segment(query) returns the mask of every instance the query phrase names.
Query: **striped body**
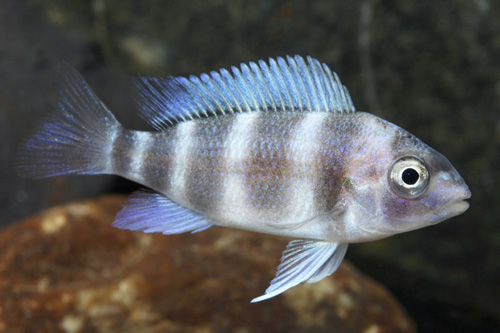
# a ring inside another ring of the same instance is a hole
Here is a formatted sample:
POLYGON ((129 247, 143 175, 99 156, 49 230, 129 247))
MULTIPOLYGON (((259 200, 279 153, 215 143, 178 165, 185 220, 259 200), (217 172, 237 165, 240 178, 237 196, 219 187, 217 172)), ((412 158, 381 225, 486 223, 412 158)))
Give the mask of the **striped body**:
MULTIPOLYGON (((328 240, 346 239, 344 234, 335 234, 331 224, 337 223, 340 228, 343 220, 333 220, 328 214, 338 202, 349 161, 367 158, 367 151, 380 155, 383 151, 367 148, 369 144, 380 144, 380 138, 374 141, 375 134, 373 126, 384 121, 374 116, 361 112, 347 116, 340 116, 323 112, 311 113, 276 113, 255 112, 183 122, 162 132, 137 132, 121 129, 115 140, 111 174, 115 173, 145 185, 165 195, 173 201, 205 216, 218 225, 294 237, 328 240), (368 123, 372 125, 366 135, 354 140, 368 123)), ((384 128, 392 124, 385 123, 384 128)))
POLYGON ((314 283, 331 274, 337 269, 346 251, 348 243, 374 240, 434 224, 466 211, 470 192, 464 181, 446 158, 403 129, 368 113, 356 112, 347 90, 328 67, 314 59, 296 56, 232 67, 232 73, 224 69, 197 77, 164 79, 145 77, 138 81, 139 105, 142 115, 157 131, 144 132, 125 129, 74 70, 65 67, 63 81, 67 86, 61 90, 60 113, 39 128, 26 144, 17 163, 20 174, 38 177, 72 174, 117 174, 151 188, 155 192, 144 190, 133 193, 112 224, 120 229, 168 234, 200 231, 216 225, 297 238, 286 247, 275 278, 264 295, 252 301, 259 301, 275 296, 296 285, 305 282, 314 283))
POLYGON ((115 146, 115 165, 124 165, 117 173, 146 185, 164 194, 172 200, 208 217, 217 224, 258 231, 262 228, 279 231, 287 230, 280 226, 307 220, 334 207, 339 188, 338 179, 342 169, 337 161, 342 153, 333 145, 327 143, 327 137, 335 134, 336 128, 328 128, 328 113, 285 114, 248 113, 231 116, 184 122, 167 131, 156 133, 143 133, 136 138, 130 154, 122 154, 128 147, 119 141, 115 146), (124 161, 124 157, 131 157, 131 161, 124 161), (134 165, 136 170, 126 170, 134 165))

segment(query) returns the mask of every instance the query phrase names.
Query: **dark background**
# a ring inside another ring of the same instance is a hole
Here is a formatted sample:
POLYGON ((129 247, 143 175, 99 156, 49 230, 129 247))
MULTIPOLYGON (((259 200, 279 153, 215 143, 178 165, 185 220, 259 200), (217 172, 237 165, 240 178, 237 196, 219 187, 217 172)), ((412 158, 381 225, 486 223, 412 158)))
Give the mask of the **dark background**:
POLYGON ((48 114, 54 111, 57 100, 56 65, 64 60, 77 68, 120 120, 132 128, 146 128, 135 113, 130 78, 138 74, 173 75, 195 74, 248 61, 288 54, 310 55, 326 63, 337 72, 349 90, 357 109, 369 111, 410 131, 448 157, 470 186, 472 192, 471 207, 465 214, 433 227, 375 242, 350 246, 347 256, 365 273, 388 287, 404 305, 422 332, 465 332, 482 329, 489 331, 500 330, 500 226, 500 112, 500 2, 484 0, 392 1, 263 1, 207 0, 182 1, 54 0, 2 0, 0 4, 0 226, 6 226, 50 206, 107 192, 128 192, 135 188, 134 184, 112 176, 62 177, 43 180, 23 179, 14 174, 11 163, 12 157, 23 137, 48 114))

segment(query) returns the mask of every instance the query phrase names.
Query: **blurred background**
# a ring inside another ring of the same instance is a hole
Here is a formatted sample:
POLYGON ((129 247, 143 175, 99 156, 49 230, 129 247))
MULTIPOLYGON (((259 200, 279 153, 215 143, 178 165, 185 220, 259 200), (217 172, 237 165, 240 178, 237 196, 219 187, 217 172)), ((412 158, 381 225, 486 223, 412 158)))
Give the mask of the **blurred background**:
POLYGON ((445 155, 462 175, 472 190, 471 208, 463 215, 435 226, 371 243, 351 245, 347 256, 358 268, 387 287, 405 307, 422 332, 443 332, 496 331, 500 330, 500 126, 500 2, 488 0, 311 1, 171 0, 134 1, 130 0, 2 0, 0 6, 0 226, 4 227, 53 205, 112 192, 128 193, 138 186, 113 176, 61 177, 43 180, 23 179, 14 173, 11 163, 15 151, 29 131, 55 110, 58 94, 56 67, 62 60, 76 67, 119 119, 130 128, 143 129, 148 128, 136 115, 131 77, 146 74, 162 76, 196 74, 253 60, 289 54, 312 55, 337 72, 349 90, 357 109, 371 112, 408 130, 445 155))

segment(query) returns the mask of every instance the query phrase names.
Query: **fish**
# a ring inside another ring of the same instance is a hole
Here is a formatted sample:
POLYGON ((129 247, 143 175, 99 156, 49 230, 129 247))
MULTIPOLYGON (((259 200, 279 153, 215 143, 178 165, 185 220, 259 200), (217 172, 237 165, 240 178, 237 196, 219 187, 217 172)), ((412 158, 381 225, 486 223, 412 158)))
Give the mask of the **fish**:
POLYGON ((16 161, 16 170, 23 176, 39 178, 75 174, 82 175, 115 174, 136 182, 148 188, 132 193, 112 224, 116 228, 149 233, 175 234, 202 231, 213 226, 227 227, 292 238, 284 251, 275 276, 263 295, 250 301, 257 302, 272 298, 299 284, 318 282, 336 271, 344 257, 349 243, 372 241, 432 225, 463 213, 468 209, 471 193, 466 183, 447 158, 405 130, 372 114, 356 110, 346 87, 328 66, 309 56, 305 58, 297 55, 260 60, 195 76, 165 78, 146 76, 135 78, 137 107, 143 119, 153 127, 151 131, 132 130, 122 126, 74 68, 66 63, 59 66, 61 89, 57 112, 38 127, 21 148, 16 161))

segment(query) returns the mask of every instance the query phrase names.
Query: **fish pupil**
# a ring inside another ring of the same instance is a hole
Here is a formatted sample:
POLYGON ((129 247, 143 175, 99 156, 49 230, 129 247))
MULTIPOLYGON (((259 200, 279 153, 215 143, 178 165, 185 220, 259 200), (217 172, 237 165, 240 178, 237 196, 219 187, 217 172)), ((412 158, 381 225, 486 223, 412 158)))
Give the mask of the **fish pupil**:
POLYGON ((418 173, 415 169, 411 168, 408 168, 404 170, 402 174, 402 179, 405 184, 409 185, 413 185, 417 182, 419 178, 419 174, 418 173))

